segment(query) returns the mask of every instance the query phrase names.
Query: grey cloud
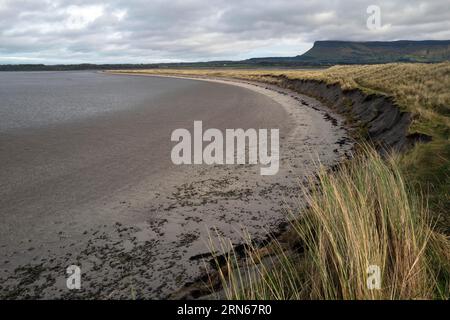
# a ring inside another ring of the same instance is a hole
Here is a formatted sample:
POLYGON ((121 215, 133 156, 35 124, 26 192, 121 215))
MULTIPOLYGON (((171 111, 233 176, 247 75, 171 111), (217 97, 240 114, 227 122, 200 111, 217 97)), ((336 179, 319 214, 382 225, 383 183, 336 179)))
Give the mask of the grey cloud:
POLYGON ((301 54, 316 40, 338 39, 343 40, 450 39, 448 0, 424 1, 377 1, 382 11, 382 22, 386 27, 379 32, 373 32, 366 27, 367 14, 365 9, 374 1, 318 1, 306 0, 302 1, 218 0, 146 0, 88 0, 48 0, 44 1, 0 0, 0 63, 31 61, 46 63, 69 63, 88 62, 103 63, 212 60, 217 59, 240 59, 269 53, 279 55, 301 54))

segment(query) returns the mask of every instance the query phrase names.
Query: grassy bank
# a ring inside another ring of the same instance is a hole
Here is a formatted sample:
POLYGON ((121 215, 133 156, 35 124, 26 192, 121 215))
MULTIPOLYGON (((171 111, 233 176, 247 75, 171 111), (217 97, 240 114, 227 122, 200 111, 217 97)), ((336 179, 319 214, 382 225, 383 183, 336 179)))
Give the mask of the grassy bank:
MULTIPOLYGON (((418 299, 449 298, 450 286, 450 245, 448 236, 450 229, 449 198, 450 148, 450 62, 437 64, 395 64, 360 66, 339 66, 324 70, 151 70, 138 72, 151 74, 211 76, 246 79, 276 84, 281 81, 280 76, 292 79, 311 79, 339 85, 344 89, 354 89, 391 96, 401 109, 411 112, 414 116, 410 131, 432 136, 432 142, 418 144, 408 152, 384 160, 368 147, 364 147, 361 154, 334 173, 320 170, 318 186, 307 195, 309 209, 301 211, 301 218, 295 219, 291 231, 284 241, 273 240, 269 248, 262 250, 250 247, 244 263, 231 252, 226 259, 226 265, 219 267, 227 298, 266 299, 418 299), (366 272, 369 265, 380 266, 382 279, 381 290, 368 290, 366 283, 366 272)), ((299 212, 293 212, 294 217, 298 217, 299 212)))

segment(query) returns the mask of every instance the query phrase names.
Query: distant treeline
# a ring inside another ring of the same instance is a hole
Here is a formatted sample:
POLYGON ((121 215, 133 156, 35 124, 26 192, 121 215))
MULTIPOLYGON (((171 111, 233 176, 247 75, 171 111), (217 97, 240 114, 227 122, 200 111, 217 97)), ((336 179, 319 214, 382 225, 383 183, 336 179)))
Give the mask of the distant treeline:
POLYGON ((325 66, 330 64, 314 64, 292 61, 263 61, 253 62, 249 60, 245 61, 221 61, 207 62, 185 63, 144 64, 81 64, 59 65, 29 64, 0 65, 0 71, 71 71, 94 70, 107 70, 140 69, 173 68, 262 68, 285 67, 325 66))
POLYGON ((155 68, 155 65, 145 64, 103 64, 99 65, 95 64, 83 64, 61 65, 55 65, 33 64, 18 64, 12 65, 0 65, 0 71, 65 71, 88 70, 106 70, 129 69, 146 69, 155 68))

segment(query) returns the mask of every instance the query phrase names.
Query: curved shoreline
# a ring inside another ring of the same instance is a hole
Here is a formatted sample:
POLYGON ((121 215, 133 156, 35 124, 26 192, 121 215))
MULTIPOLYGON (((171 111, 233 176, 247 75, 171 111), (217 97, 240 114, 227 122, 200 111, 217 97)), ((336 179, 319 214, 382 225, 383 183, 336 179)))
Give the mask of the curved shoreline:
MULTIPOLYGON (((310 95, 304 95, 292 90, 287 86, 281 86, 243 79, 225 78, 218 78, 206 76, 189 76, 159 75, 132 73, 125 73, 107 72, 120 75, 157 77, 183 79, 220 83, 242 87, 268 96, 282 105, 293 119, 295 119, 295 129, 288 144, 295 145, 296 136, 304 134, 298 130, 302 125, 301 116, 298 115, 299 105, 288 100, 293 99, 303 107, 310 107, 315 111, 321 114, 324 118, 335 126, 347 131, 348 129, 343 126, 345 118, 323 105, 310 95)), ((226 254, 226 251, 221 253, 216 253, 215 258, 209 253, 202 253, 197 255, 195 259, 201 259, 205 261, 205 265, 209 265, 211 269, 206 272, 193 281, 190 281, 180 288, 168 295, 168 299, 207 299, 212 298, 210 290, 211 285, 216 288, 220 288, 220 278, 215 270, 216 262, 214 259, 219 259, 221 254, 226 254)), ((282 237, 289 223, 281 224, 276 230, 272 230, 262 239, 256 239, 255 245, 262 244, 261 249, 274 237, 282 237)), ((353 144, 344 138, 339 143, 341 147, 346 145, 348 147, 344 153, 344 158, 350 158, 346 151, 350 152, 353 148, 353 144)), ((243 254, 245 244, 242 242, 234 245, 234 250, 238 255, 243 254)), ((326 166, 331 167, 337 165, 340 161, 335 162, 331 164, 328 159, 324 163, 321 157, 318 161, 326 166)), ((309 173, 313 175, 314 171, 309 173)))
MULTIPOLYGON (((282 168, 276 177, 262 178, 257 172, 259 168, 248 166, 215 167, 205 166, 180 169, 170 177, 165 177, 168 184, 150 196, 142 192, 148 188, 144 182, 139 199, 146 205, 136 204, 126 195, 137 196, 131 192, 120 194, 126 203, 121 212, 127 213, 146 208, 149 221, 131 224, 119 222, 111 228, 87 230, 88 246, 81 245, 82 254, 77 257, 81 262, 95 258, 86 272, 85 284, 90 289, 79 293, 54 290, 52 280, 58 285, 64 285, 64 278, 55 278, 50 270, 57 270, 74 259, 69 256, 53 257, 55 261, 28 265, 10 281, 20 281, 22 277, 39 276, 27 286, 31 288, 43 277, 48 277, 51 281, 34 290, 39 297, 79 298, 111 297, 116 298, 129 298, 130 280, 141 298, 162 298, 204 274, 202 255, 208 252, 202 237, 207 237, 206 227, 217 226, 224 236, 231 238, 234 244, 239 244, 242 240, 236 229, 243 225, 257 239, 265 239, 267 231, 277 231, 286 220, 283 211, 289 206, 295 208, 297 203, 298 182, 314 172, 314 162, 319 156, 325 165, 331 166, 337 163, 350 149, 340 117, 332 118, 329 111, 314 99, 285 90, 263 84, 253 84, 247 81, 243 81, 236 85, 270 97, 276 105, 282 105, 288 113, 288 122, 279 124, 288 129, 282 141, 282 168), (110 275, 106 282, 102 277, 110 275)), ((21 297, 22 292, 9 292, 11 297, 21 297)), ((141 117, 135 116, 130 123, 141 121, 141 117)), ((256 114, 263 119, 273 115, 256 114)), ((230 85, 228 80, 213 81, 230 85)), ((129 142, 137 143, 131 134, 129 142)), ((227 100, 223 100, 222 106, 226 105, 227 100)), ((103 212, 109 213, 106 207, 103 212)))

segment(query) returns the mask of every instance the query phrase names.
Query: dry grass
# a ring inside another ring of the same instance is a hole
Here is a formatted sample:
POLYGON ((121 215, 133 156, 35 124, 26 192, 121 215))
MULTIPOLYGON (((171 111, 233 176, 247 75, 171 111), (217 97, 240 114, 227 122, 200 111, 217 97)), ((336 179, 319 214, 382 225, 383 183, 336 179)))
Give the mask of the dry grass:
POLYGON ((391 158, 385 161, 373 150, 365 148, 362 154, 349 163, 341 166, 337 173, 331 174, 322 168, 319 172, 318 185, 310 192, 306 193, 309 209, 305 211, 301 218, 294 220, 290 239, 301 244, 302 250, 286 251, 285 247, 275 240, 272 245, 275 255, 268 259, 263 257, 258 249, 250 246, 243 266, 232 251, 228 254, 226 268, 220 272, 227 299, 445 299, 449 299, 450 239, 432 230, 426 204, 421 196, 407 187, 398 166, 398 158, 391 158), (370 290, 367 285, 367 269, 372 264, 381 268, 381 290, 370 290))

